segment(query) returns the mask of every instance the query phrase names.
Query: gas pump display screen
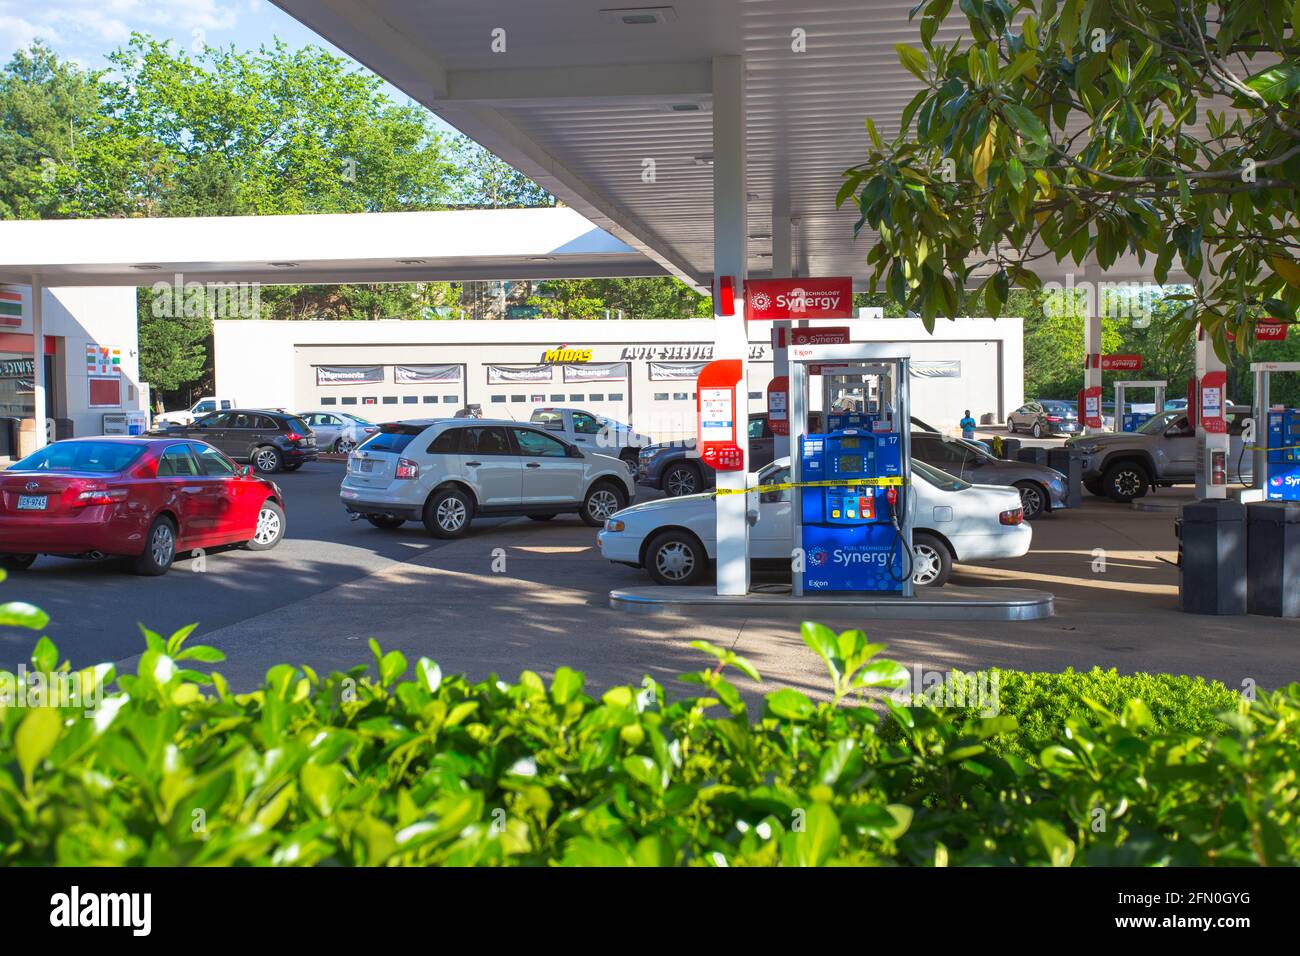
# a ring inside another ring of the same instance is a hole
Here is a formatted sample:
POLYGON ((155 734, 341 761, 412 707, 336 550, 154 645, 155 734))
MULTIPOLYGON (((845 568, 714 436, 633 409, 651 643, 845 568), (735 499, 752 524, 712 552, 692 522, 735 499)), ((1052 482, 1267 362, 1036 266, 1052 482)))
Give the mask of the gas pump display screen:
POLYGON ((836 467, 837 473, 843 474, 850 473, 859 473, 863 471, 863 455, 842 455, 838 457, 836 467))
POLYGON ((847 437, 840 440, 840 447, 844 449, 856 449, 860 447, 859 439, 855 438, 847 437))

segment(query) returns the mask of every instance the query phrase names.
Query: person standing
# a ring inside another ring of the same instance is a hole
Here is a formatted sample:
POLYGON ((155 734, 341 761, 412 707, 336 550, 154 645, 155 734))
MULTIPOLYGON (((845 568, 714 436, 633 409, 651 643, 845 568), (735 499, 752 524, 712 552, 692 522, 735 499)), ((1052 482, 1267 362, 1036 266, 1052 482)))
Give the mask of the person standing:
POLYGON ((973 439, 975 435, 976 422, 973 418, 969 409, 967 409, 959 424, 963 439, 973 439))

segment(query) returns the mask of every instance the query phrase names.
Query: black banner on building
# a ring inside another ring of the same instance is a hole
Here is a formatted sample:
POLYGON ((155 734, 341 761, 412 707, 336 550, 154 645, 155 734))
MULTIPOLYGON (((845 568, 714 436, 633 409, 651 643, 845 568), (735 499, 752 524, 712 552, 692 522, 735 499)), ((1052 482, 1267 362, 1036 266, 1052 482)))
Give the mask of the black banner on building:
POLYGON ((384 366, 380 365, 371 366, 315 366, 317 386, 330 385, 345 385, 383 383, 385 381, 384 366))
POLYGON ((446 383, 461 382, 461 365, 443 364, 441 365, 399 365, 394 367, 395 382, 399 384, 416 384, 433 382, 446 383))

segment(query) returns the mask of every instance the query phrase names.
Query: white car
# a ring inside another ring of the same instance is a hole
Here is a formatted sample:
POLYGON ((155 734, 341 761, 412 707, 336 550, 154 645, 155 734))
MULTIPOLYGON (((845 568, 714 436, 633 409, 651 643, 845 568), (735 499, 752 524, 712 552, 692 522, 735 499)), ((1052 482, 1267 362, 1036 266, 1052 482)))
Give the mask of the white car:
MULTIPOLYGON (((1033 534, 1024 520, 1018 490, 1006 486, 973 485, 913 459, 910 493, 913 523, 914 585, 942 586, 949 578, 953 561, 1018 557, 1028 552, 1033 534)), ((645 502, 613 515, 596 538, 604 558, 644 569, 660 585, 687 585, 699 582, 716 556, 716 516, 713 495, 700 494, 645 502)), ((790 569, 792 544, 792 492, 788 490, 749 493, 751 560, 759 567, 790 569)), ((781 458, 749 478, 755 487, 790 481, 790 459, 781 458)))
POLYGON ((592 452, 562 441, 533 425, 478 419, 423 419, 388 423, 350 455, 339 497, 347 511, 385 529, 400 527, 406 520, 421 520, 430 533, 442 539, 464 535, 475 516, 522 515, 541 521, 566 513, 577 513, 589 526, 598 527, 635 497, 635 484, 621 460, 592 452))
POLYGON ((165 425, 189 425, 199 418, 213 412, 227 410, 237 407, 237 404, 233 398, 222 398, 211 396, 205 396, 193 404, 189 409, 164 412, 154 417, 154 426, 159 427, 165 425))
POLYGON ((318 449, 348 454, 367 439, 379 431, 379 426, 357 416, 345 412, 315 411, 298 414, 311 428, 316 437, 318 449))

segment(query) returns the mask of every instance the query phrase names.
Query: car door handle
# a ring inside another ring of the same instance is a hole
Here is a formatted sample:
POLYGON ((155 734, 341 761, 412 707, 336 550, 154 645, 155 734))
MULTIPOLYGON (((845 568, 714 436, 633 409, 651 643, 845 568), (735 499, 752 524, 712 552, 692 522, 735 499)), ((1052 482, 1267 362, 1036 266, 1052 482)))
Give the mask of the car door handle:
POLYGON ((478 461, 470 461, 466 462, 466 466, 474 467, 481 466, 482 463, 478 461))
POLYGON ((540 463, 530 462, 526 463, 526 467, 531 468, 539 468, 541 467, 540 463))

